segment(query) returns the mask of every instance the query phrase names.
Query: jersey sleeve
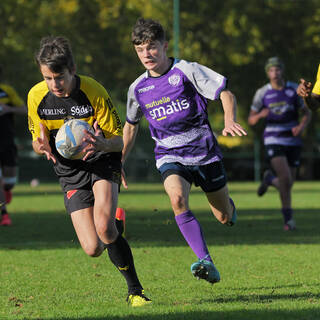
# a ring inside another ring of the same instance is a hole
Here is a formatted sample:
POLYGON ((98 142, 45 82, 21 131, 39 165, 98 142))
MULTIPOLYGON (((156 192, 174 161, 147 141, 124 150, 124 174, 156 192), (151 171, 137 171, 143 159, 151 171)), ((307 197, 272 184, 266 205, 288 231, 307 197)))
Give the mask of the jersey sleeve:
POLYGON ((202 65, 195 62, 189 62, 182 60, 176 64, 176 67, 180 69, 188 78, 194 86, 199 93, 206 98, 212 100, 216 100, 220 98, 220 93, 226 88, 227 84, 227 78, 220 74, 207 67, 202 65))
POLYGON ((319 63, 317 75, 316 82, 313 88, 312 93, 317 94, 315 95, 320 95, 320 65, 319 63))
POLYGON ((264 90, 261 88, 257 90, 253 98, 252 104, 250 109, 253 111, 258 112, 263 108, 263 104, 264 90))
POLYGON ((40 126, 41 120, 37 112, 39 98, 38 100, 34 88, 29 91, 27 102, 28 112, 28 127, 30 132, 32 136, 32 141, 38 140, 36 139, 40 137, 40 126))
POLYGON ((104 134, 105 138, 110 138, 114 135, 118 136, 122 136, 122 126, 120 118, 118 113, 112 102, 112 101, 108 93, 105 90, 105 95, 102 97, 97 97, 94 107, 96 110, 96 119, 100 127, 104 134))
POLYGON ((129 88, 127 96, 127 110, 126 121, 131 124, 135 124, 139 123, 143 115, 139 104, 135 96, 134 91, 135 86, 133 83, 129 88))

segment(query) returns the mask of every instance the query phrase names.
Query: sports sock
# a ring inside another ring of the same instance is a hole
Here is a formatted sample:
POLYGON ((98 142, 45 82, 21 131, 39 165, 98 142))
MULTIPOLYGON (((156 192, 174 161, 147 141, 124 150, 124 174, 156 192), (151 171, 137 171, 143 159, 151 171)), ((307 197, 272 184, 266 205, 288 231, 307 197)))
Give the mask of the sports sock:
POLYGON ((115 242, 106 245, 111 262, 114 264, 127 281, 128 289, 128 293, 133 293, 142 290, 142 287, 137 276, 134 264, 133 256, 129 245, 127 241, 120 234, 115 242))
POLYGON ((192 211, 189 210, 185 212, 176 216, 175 215, 176 222, 181 232, 188 244, 199 259, 203 259, 213 262, 208 251, 202 230, 202 229, 198 221, 193 214, 192 211))
POLYGON ((122 235, 124 230, 124 228, 123 221, 121 220, 116 219, 115 221, 116 223, 116 227, 119 234, 122 235))
POLYGON ((290 208, 282 208, 282 210, 281 211, 284 219, 284 223, 286 223, 290 220, 292 219, 293 214, 293 210, 290 208))

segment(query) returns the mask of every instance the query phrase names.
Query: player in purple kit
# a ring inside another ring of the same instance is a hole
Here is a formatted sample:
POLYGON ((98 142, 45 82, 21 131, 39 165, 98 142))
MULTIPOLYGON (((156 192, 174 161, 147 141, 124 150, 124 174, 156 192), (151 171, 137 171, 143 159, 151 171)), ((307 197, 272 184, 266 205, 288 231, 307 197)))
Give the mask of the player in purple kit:
POLYGON ((138 130, 140 118, 144 115, 148 121, 151 135, 155 142, 155 150, 156 165, 163 178, 164 187, 170 199, 176 221, 183 236, 199 260, 191 265, 191 271, 195 277, 204 279, 211 283, 220 282, 220 276, 208 251, 201 227, 193 213, 189 208, 188 199, 192 183, 202 188, 206 195, 211 209, 216 218, 222 223, 228 225, 234 225, 237 216, 234 204, 229 196, 226 175, 222 162, 222 155, 209 123, 207 111, 207 99, 213 100, 220 99, 224 110, 225 127, 222 135, 246 135, 245 130, 236 121, 236 101, 234 96, 226 87, 227 81, 225 77, 202 65, 168 57, 167 52, 168 44, 165 37, 165 33, 161 25, 153 20, 141 18, 137 20, 132 33, 132 42, 138 56, 146 71, 132 83, 128 91, 127 112, 127 120, 124 127, 124 137, 123 162, 125 161, 134 144, 138 130))
POLYGON ((291 189, 295 179, 297 169, 300 164, 300 155, 302 142, 300 137, 303 131, 311 119, 311 113, 302 100, 296 93, 297 84, 290 82, 286 82, 283 77, 283 72, 284 66, 280 59, 276 57, 268 58, 265 69, 270 82, 257 90, 254 97, 248 121, 250 125, 255 125, 260 119, 265 119, 266 125, 264 132, 264 142, 267 161, 270 162, 273 171, 269 169, 264 172, 263 179, 257 192, 260 197, 265 193, 270 185, 278 189, 280 196, 284 221, 284 230, 286 231, 295 229, 295 222, 293 219, 293 212, 291 204, 291 189), (299 123, 299 113, 303 114, 299 123))

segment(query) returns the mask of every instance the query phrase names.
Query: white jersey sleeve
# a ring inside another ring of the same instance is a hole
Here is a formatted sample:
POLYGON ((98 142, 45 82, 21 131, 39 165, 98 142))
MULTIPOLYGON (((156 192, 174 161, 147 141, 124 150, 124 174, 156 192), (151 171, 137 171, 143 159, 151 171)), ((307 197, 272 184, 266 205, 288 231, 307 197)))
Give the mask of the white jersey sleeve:
POLYGON ((143 114, 140 107, 135 95, 135 89, 137 84, 144 78, 145 78, 146 74, 145 73, 142 75, 133 82, 129 88, 127 96, 127 110, 126 119, 129 123, 134 124, 138 124, 141 119, 143 115, 143 114))
POLYGON ((211 100, 215 100, 219 99, 221 91, 226 88, 227 80, 224 76, 214 71, 207 67, 202 65, 195 62, 188 62, 184 60, 177 60, 174 67, 178 68, 187 76, 190 81, 194 86, 199 93, 206 98, 211 100))
POLYGON ((268 90, 270 85, 268 84, 265 85, 257 90, 255 94, 252 102, 251 109, 252 111, 259 112, 263 107, 263 99, 267 90, 268 90))

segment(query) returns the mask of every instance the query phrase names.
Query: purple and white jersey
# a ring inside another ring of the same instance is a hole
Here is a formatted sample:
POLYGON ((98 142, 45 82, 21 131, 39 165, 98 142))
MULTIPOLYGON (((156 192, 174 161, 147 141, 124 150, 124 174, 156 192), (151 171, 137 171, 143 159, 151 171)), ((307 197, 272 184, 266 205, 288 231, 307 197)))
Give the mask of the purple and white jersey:
POLYGON ((299 109, 304 107, 304 101, 296 94, 297 83, 287 82, 282 90, 277 90, 272 88, 270 82, 256 91, 251 108, 254 111, 259 112, 264 108, 269 108, 269 113, 266 119, 266 126, 264 132, 264 145, 270 145, 275 144, 289 146, 299 146, 302 142, 300 137, 294 137, 291 130, 291 129, 299 124, 299 109))
POLYGON ((175 59, 172 66, 168 72, 158 77, 150 77, 147 71, 138 78, 131 85, 128 92, 127 111, 127 121, 132 124, 137 124, 143 115, 148 119, 151 135, 155 142, 155 155, 157 168, 166 163, 178 162, 184 165, 204 165, 222 159, 222 155, 209 123, 207 111, 207 99, 215 100, 219 98, 221 92, 226 86, 227 79, 221 75, 208 68, 197 63, 175 59))

